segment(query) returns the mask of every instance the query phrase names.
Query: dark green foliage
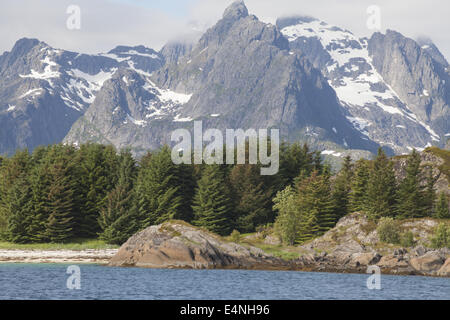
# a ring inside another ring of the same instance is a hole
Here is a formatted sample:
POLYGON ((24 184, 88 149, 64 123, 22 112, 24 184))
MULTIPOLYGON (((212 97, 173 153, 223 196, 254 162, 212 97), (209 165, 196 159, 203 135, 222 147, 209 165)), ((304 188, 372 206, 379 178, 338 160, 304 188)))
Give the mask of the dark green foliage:
POLYGON ((397 193, 397 213, 400 218, 418 218, 426 216, 427 211, 425 194, 422 182, 424 178, 422 169, 420 165, 421 161, 419 153, 413 150, 412 154, 408 157, 406 171, 406 177, 400 182, 397 193))
POLYGON ((332 196, 335 204, 335 209, 336 219, 338 220, 344 216, 349 212, 350 200, 351 183, 353 178, 353 166, 352 161, 350 156, 348 156, 344 159, 344 163, 342 168, 335 178, 332 196))
POLYGON ((219 165, 206 165, 198 182, 198 186, 194 198, 193 205, 194 219, 192 223, 197 226, 203 227, 210 231, 214 232, 220 235, 226 235, 230 233, 233 225, 232 219, 232 201, 226 186, 224 174, 219 165))
POLYGON ((70 239, 73 235, 73 227, 74 223, 73 218, 74 213, 73 192, 73 183, 67 173, 67 164, 62 161, 53 165, 50 170, 51 178, 51 182, 48 195, 48 218, 46 232, 46 238, 53 242, 64 242, 70 239))
MULTIPOLYGON (((448 198, 442 193, 436 202, 434 186, 439 177, 430 165, 421 166, 418 154, 414 152, 408 159, 405 178, 396 183, 392 163, 381 150, 374 161, 360 160, 353 164, 348 156, 342 168, 333 178, 329 166, 323 164, 319 152, 310 151, 307 145, 281 143, 280 149, 280 172, 273 176, 260 176, 261 164, 223 165, 174 165, 171 159, 171 150, 167 146, 156 152, 149 153, 140 159, 138 165, 129 151, 116 152, 113 147, 89 143, 77 147, 61 144, 37 147, 30 156, 27 150, 19 151, 12 157, 0 157, 0 239, 17 242, 64 242, 74 238, 98 236, 109 243, 121 244, 133 234, 149 225, 158 224, 170 219, 181 219, 226 236, 234 229, 238 232, 252 232, 274 222, 275 228, 286 244, 302 243, 322 234, 335 225, 337 220, 349 212, 362 211, 375 220, 381 217, 420 217, 433 214, 436 218, 449 219, 448 198), (276 203, 272 209, 272 200, 276 203)), ((411 243, 410 234, 403 234, 396 241, 411 243)))
POLYGON ((136 184, 135 195, 135 209, 143 227, 155 224, 159 224, 170 219, 182 219, 190 216, 190 212, 185 212, 189 199, 189 194, 184 194, 181 186, 185 181, 190 179, 188 172, 183 170, 187 167, 173 164, 169 147, 165 146, 159 152, 144 160, 145 162, 141 164, 136 184))
POLYGON ((298 205, 301 212, 307 215, 311 215, 305 220, 309 225, 316 220, 317 222, 319 234, 323 234, 334 226, 336 222, 336 210, 335 203, 333 200, 331 192, 330 177, 328 173, 320 174, 315 170, 311 175, 311 176, 305 179, 297 186, 298 198, 298 205))
POLYGON ((440 192, 438 200, 436 206, 435 213, 435 217, 439 219, 450 219, 449 202, 447 195, 443 192, 440 192))
POLYGON ((376 220, 382 217, 395 216, 396 196, 396 181, 392 162, 386 155, 382 149, 380 148, 377 156, 370 169, 366 200, 365 203, 365 208, 370 219, 376 220))
POLYGON ((259 166, 246 164, 247 165, 236 165, 231 171, 229 176, 232 192, 232 198, 233 198, 236 227, 240 232, 254 232, 257 226, 265 224, 273 219, 272 212, 268 207, 271 200, 271 194, 264 189, 264 182, 260 174, 259 166))
POLYGON ((369 165, 367 160, 361 159, 356 162, 354 166, 355 170, 351 184, 351 191, 349 197, 349 212, 360 212, 365 210, 366 206, 367 190, 369 178, 369 165))
POLYGON ((132 208, 133 202, 133 189, 137 173, 136 162, 129 151, 122 151, 119 157, 119 163, 117 183, 113 189, 107 194, 105 207, 102 208, 99 220, 99 224, 102 230, 99 237, 108 243, 115 244, 122 244, 138 229, 137 225, 138 221, 132 208))

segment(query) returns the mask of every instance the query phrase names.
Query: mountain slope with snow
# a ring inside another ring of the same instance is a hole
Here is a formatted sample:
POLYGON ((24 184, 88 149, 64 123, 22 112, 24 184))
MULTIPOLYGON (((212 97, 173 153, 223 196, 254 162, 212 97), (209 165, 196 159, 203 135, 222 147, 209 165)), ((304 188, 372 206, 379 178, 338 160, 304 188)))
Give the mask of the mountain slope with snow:
POLYGON ((350 32, 310 17, 291 17, 277 20, 277 24, 281 31, 289 41, 291 50, 304 54, 321 71, 335 91, 345 111, 347 117, 353 124, 355 128, 372 140, 391 149, 396 153, 408 152, 413 148, 421 149, 428 145, 440 142, 443 137, 438 135, 429 123, 425 122, 412 111, 409 106, 378 71, 373 62, 373 58, 369 51, 369 39, 364 38, 360 39, 350 32))

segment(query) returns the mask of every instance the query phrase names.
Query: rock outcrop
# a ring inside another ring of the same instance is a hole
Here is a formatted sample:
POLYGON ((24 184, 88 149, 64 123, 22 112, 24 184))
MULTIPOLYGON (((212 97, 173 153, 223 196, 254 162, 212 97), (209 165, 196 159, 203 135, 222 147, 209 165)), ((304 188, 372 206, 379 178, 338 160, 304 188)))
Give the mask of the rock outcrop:
POLYGON ((129 266, 155 268, 193 268, 197 269, 212 268, 259 269, 284 269, 289 268, 289 263, 274 257, 255 247, 246 247, 223 239, 218 236, 201 229, 194 227, 182 222, 168 222, 163 224, 149 227, 134 235, 120 248, 118 252, 110 261, 109 266, 129 266))
POLYGON ((355 213, 341 219, 334 228, 330 230, 321 237, 316 239, 309 243, 300 247, 302 255, 293 262, 297 265, 296 269, 302 269, 335 272, 355 272, 362 273, 366 272, 368 266, 375 265, 380 267, 382 273, 439 276, 450 276, 450 268, 449 264, 450 252, 449 248, 431 249, 426 247, 433 230, 439 225, 436 220, 429 218, 407 220, 399 223, 399 228, 404 232, 412 232, 416 241, 415 247, 403 248, 390 244, 382 243, 379 239, 376 228, 376 224, 367 219, 366 215, 355 213))
MULTIPOLYGON (((132 236, 109 262, 109 266, 160 268, 233 269, 295 270, 352 273, 366 273, 368 266, 377 265, 384 274, 398 274, 439 276, 450 277, 450 249, 446 248, 434 250, 426 247, 424 241, 417 242, 415 248, 404 248, 379 242, 375 226, 363 214, 355 213, 341 219, 336 226, 321 237, 308 244, 295 248, 300 254, 299 258, 288 261, 275 257, 254 246, 234 243, 202 229, 191 226, 184 222, 174 221, 150 227, 132 236)), ((417 220, 402 222, 402 227, 418 236, 430 233, 436 223, 433 219, 415 219, 417 220)))

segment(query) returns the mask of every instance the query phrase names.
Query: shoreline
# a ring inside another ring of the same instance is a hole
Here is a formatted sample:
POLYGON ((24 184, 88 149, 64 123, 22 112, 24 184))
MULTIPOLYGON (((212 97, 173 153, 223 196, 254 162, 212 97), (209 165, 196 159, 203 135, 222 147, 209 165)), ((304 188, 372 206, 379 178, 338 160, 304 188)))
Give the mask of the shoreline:
MULTIPOLYGON (((22 264, 96 264, 108 266, 111 258, 118 252, 118 249, 94 249, 72 250, 32 250, 2 249, 0 252, 0 268, 2 264, 22 264)), ((321 272, 339 274, 367 274, 367 268, 363 267, 349 268, 344 268, 337 266, 334 267, 330 266, 326 267, 302 266, 297 265, 291 261, 285 261, 286 265, 282 266, 278 265, 269 266, 267 265, 261 266, 255 265, 251 267, 196 268, 192 268, 188 266, 181 267, 159 267, 153 269, 174 269, 197 270, 203 269, 216 270, 244 270, 267 271, 287 271, 310 272, 321 272)), ((432 274, 424 274, 420 272, 402 271, 395 269, 391 269, 381 268, 381 274, 388 275, 411 276, 421 276, 439 278, 448 278, 448 276, 443 276, 432 274)), ((121 266, 127 268, 142 268, 142 266, 121 266)))
POLYGON ((51 250, 29 249, 24 250, 22 249, 0 249, 0 265, 4 263, 80 263, 90 263, 107 264, 111 258, 113 256, 117 253, 118 249, 89 249, 75 250, 59 249, 51 250))

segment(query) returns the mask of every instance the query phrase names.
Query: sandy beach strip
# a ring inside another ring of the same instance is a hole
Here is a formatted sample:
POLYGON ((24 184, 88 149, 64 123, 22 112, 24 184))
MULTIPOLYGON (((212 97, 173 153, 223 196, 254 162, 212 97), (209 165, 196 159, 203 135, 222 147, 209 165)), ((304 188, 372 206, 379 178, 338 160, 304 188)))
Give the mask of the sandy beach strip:
POLYGON ((0 263, 94 263, 105 264, 109 262, 110 258, 117 253, 118 249, 95 249, 73 250, 10 250, 0 249, 0 263))

